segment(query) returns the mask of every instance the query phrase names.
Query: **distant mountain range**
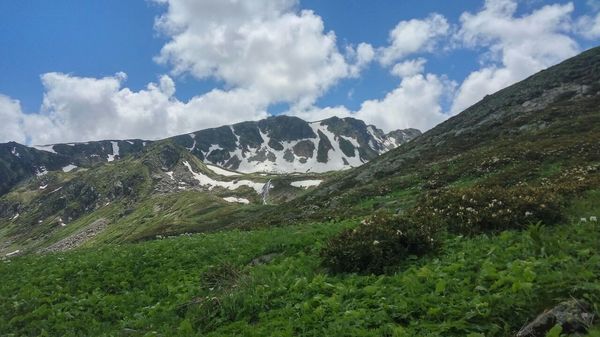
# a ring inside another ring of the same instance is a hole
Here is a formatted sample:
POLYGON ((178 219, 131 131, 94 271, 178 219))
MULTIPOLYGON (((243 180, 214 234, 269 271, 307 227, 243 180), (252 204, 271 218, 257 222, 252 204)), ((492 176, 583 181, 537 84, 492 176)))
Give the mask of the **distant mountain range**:
MULTIPOLYGON (((380 129, 356 119, 335 117, 316 122, 307 122, 297 117, 277 116, 254 122, 246 122, 204 130, 165 139, 185 148, 204 163, 217 165, 224 168, 245 173, 260 172, 276 173, 309 172, 326 172, 356 167, 420 135, 420 131, 415 129, 397 130, 386 134, 380 129)), ((4 193, 17 183, 31 176, 44 174, 49 171, 69 171, 78 167, 90 168, 97 164, 117 160, 132 154, 139 154, 148 145, 155 142, 136 139, 129 140, 110 140, 47 145, 30 147, 13 142, 0 144, 0 194, 4 193)))

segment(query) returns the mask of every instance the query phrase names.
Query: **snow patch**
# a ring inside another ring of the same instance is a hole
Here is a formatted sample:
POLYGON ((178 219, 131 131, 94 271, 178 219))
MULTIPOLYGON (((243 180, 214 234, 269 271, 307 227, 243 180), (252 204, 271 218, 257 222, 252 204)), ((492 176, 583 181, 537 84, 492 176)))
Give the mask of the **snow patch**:
POLYGON ((188 151, 192 152, 196 147, 197 143, 195 139, 193 142, 193 143, 192 147, 186 149, 188 149, 188 151))
POLYGON ((234 129, 233 126, 229 126, 231 130, 231 131, 236 138, 236 146, 240 147, 239 146, 240 137, 236 134, 234 129))
POLYGON ((249 200, 244 198, 230 197, 226 197, 222 199, 230 203, 234 203, 249 204, 250 202, 249 200))
POLYGON ((57 154, 57 152, 53 150, 54 145, 34 145, 33 147, 36 149, 43 151, 52 153, 57 154))
POLYGON ((17 152, 16 147, 13 147, 12 152, 11 150, 11 154, 17 157, 20 157, 20 154, 17 152))
POLYGON ((116 156, 119 156, 119 151, 120 151, 119 147, 118 142, 114 141, 111 141, 112 147, 112 156, 110 153, 108 156, 108 162, 110 162, 114 161, 116 156))
POLYGON ((43 186, 39 186, 40 191, 41 190, 45 190, 46 189, 48 185, 41 185, 43 186))
POLYGON ((208 152, 207 150, 207 154, 208 154, 215 150, 223 150, 223 148, 218 144, 211 144, 211 147, 210 145, 208 152))
POLYGON ((224 176, 239 176, 240 174, 236 172, 229 171, 217 166, 206 164, 208 165, 206 165, 208 169, 217 174, 224 176))
POLYGON ((11 220, 16 220, 20 215, 18 212, 11 220))
POLYGON ((38 176, 38 177, 46 175, 48 172, 44 166, 39 167, 36 171, 36 176, 38 176))
POLYGON ((16 250, 10 253, 8 253, 4 256, 9 257, 16 255, 20 253, 20 250, 16 250))
POLYGON ((172 171, 168 172, 165 173, 172 179, 170 180, 175 180, 174 175, 173 177, 174 172, 172 171))
POLYGON ((291 186, 308 189, 306 188, 317 186, 321 184, 322 182, 322 180, 305 180, 301 181, 295 181, 291 183, 291 186))
POLYGON ((206 187, 210 190, 216 187, 222 187, 230 190, 234 190, 242 186, 247 186, 254 189, 257 193, 261 193, 264 184, 260 183, 256 183, 248 180, 243 180, 227 182, 223 181, 218 181, 211 178, 201 173, 194 172, 190 164, 186 161, 182 164, 184 164, 192 175, 194 179, 198 181, 200 185, 206 187))
POLYGON ((70 164, 62 168, 62 171, 66 173, 69 172, 73 171, 73 170, 78 168, 77 166, 70 164))

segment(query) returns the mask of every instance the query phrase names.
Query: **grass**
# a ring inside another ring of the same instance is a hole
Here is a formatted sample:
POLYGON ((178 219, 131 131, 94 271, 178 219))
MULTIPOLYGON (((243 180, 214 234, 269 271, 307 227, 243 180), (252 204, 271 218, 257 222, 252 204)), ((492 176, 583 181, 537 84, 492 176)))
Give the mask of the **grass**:
MULTIPOLYGON (((507 231, 495 236, 482 235, 471 238, 447 236, 440 254, 408 260, 387 275, 330 274, 320 266, 319 252, 325 241, 342 230, 357 225, 351 222, 325 223, 247 231, 233 231, 177 237, 137 244, 117 245, 42 256, 27 256, 0 263, 0 273, 3 277, 0 293, 0 336, 122 336, 463 336, 479 333, 485 336, 508 336, 538 313, 562 300, 572 297, 584 298, 600 308, 600 290, 596 275, 600 273, 599 224, 592 222, 567 224, 549 228, 535 226, 524 232, 507 231), (222 281, 229 286, 212 290, 201 283, 202 275, 219 266, 234 266, 236 279, 222 281), (278 253, 271 263, 260 265, 249 264, 254 258, 270 253, 278 253)), ((599 211, 595 193, 574 203, 572 213, 599 211)))

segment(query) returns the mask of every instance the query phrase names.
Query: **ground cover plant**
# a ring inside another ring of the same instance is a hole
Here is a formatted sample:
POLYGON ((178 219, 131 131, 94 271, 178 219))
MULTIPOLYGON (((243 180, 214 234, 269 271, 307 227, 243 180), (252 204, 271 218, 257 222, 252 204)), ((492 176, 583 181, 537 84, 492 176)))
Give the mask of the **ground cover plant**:
POLYGON ((590 192, 576 201, 565 214, 580 214, 586 218, 550 226, 533 225, 523 230, 506 230, 498 233, 467 236, 449 234, 443 235, 440 249, 433 255, 415 256, 405 259, 382 275, 347 273, 331 273, 321 265, 320 252, 332 237, 360 225, 357 221, 326 223, 246 231, 234 231, 169 238, 155 241, 41 256, 27 256, 0 263, 0 274, 4 276, 0 292, 0 335, 13 336, 97 335, 104 336, 399 336, 509 336, 542 311, 563 300, 573 297, 588 300, 597 312, 600 305, 600 289, 596 278, 600 273, 599 224, 589 218, 598 210, 598 193, 590 192), (273 257, 257 263, 251 261, 264 255, 273 257))

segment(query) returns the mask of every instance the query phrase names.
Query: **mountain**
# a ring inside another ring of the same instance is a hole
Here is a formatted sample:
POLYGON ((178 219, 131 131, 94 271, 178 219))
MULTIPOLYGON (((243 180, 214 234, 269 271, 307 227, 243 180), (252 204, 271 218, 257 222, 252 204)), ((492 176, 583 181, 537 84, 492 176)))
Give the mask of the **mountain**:
MULTIPOLYGON (((420 135, 417 129, 397 130, 387 134, 373 126, 352 118, 341 119, 336 117, 317 122, 306 122, 296 117, 284 116, 277 116, 255 122, 246 122, 203 130, 166 139, 185 148, 201 161, 228 169, 246 173, 260 172, 277 173, 308 172, 323 172, 346 169, 358 166, 420 135)), ((31 176, 43 174, 48 171, 71 170, 77 167, 89 168, 101 163, 111 162, 140 152, 153 141, 133 140, 110 140, 48 145, 28 147, 13 142, 0 145, 0 196, 17 183, 31 176)))
POLYGON ((0 252, 48 249, 53 250, 69 249, 91 242, 135 241, 172 233, 205 231, 224 228, 243 219, 258 206, 263 204, 276 205, 293 199, 335 175, 335 171, 357 166, 419 135, 420 131, 412 129, 386 133, 353 118, 335 118, 309 123, 295 117, 279 116, 255 122, 247 122, 195 132, 158 141, 130 140, 113 140, 28 147, 13 142, 0 145, 0 173, 4 176, 0 201, 0 252))
MULTIPOLYGON (((132 335, 232 336, 248 333, 258 336, 552 336, 565 335, 598 336, 600 253, 598 249, 600 199, 600 48, 593 49, 489 96, 468 109, 413 140, 358 167, 341 172, 276 175, 232 172, 206 163, 179 141, 189 141, 191 136, 155 142, 124 158, 70 171, 56 170, 26 179, 0 198, 0 321, 0 335, 36 336, 41 335, 132 335), (356 267, 384 266, 380 271, 356 267), (72 250, 65 253, 17 255, 72 250), (265 189, 270 192, 265 205, 262 201, 265 189), (349 269, 333 269, 332 261, 349 269), (552 215, 540 220, 538 213, 552 215)), ((42 158, 32 164, 60 167, 66 163, 42 158)), ((232 139, 222 127, 223 141, 232 139)))
POLYGON ((215 164, 225 168, 247 173, 254 172, 286 173, 295 172, 325 172, 346 169, 359 166, 372 159, 418 136, 420 132, 414 129, 400 130, 387 134, 373 126, 352 118, 341 119, 336 117, 317 122, 306 122, 296 117, 284 116, 278 116, 255 122, 246 122, 224 127, 209 129, 172 138, 174 142, 189 149, 191 153, 205 162, 215 164))
MULTIPOLYGON (((276 223, 295 221, 318 220, 368 215, 379 209, 400 212, 416 202, 417 197, 425 192, 459 186, 483 185, 488 186, 511 186, 521 184, 537 185, 551 178, 558 185, 566 184, 563 177, 579 170, 597 176, 600 159, 600 48, 592 49, 486 97, 476 104, 406 144, 383 155, 358 168, 347 171, 321 185, 316 189, 272 213, 260 214, 245 223, 254 225, 258 222, 276 223)), ((592 182, 581 189, 598 188, 592 182)))

